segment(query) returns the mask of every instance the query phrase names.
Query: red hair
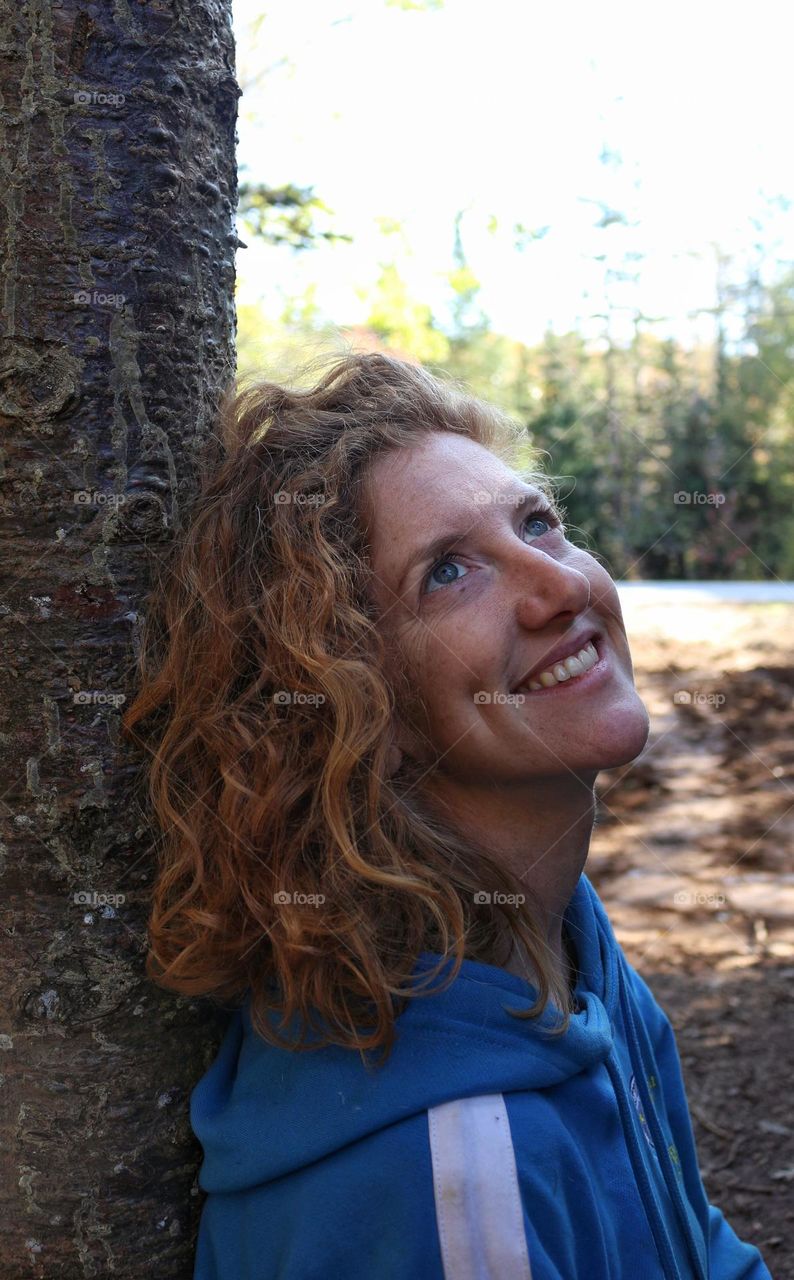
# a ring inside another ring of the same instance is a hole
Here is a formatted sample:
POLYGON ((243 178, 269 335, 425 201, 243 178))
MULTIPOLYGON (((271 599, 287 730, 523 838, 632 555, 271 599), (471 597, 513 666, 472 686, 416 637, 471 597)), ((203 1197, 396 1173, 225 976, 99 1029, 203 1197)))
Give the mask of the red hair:
MULTIPOLYGON (((367 472, 376 454, 413 445, 433 430, 459 432, 503 457, 516 446, 519 428, 505 414, 418 366, 378 352, 339 355, 311 388, 298 391, 260 379, 227 392, 218 415, 218 432, 190 516, 148 601, 137 696, 122 719, 126 734, 148 751, 148 790, 163 839, 150 916, 147 973, 158 985, 183 994, 237 1002, 250 990, 252 1023, 265 1040, 298 1049, 334 1043, 357 1049, 392 1047, 394 1017, 415 992, 410 980, 420 950, 455 956, 450 982, 466 957, 495 963, 500 942, 520 940, 537 974, 538 998, 528 1015, 536 1017, 552 998, 565 1015, 570 1006, 527 904, 479 901, 483 887, 508 897, 528 890, 488 854, 423 810, 408 760, 391 778, 386 770, 394 716, 412 690, 395 688, 386 676, 384 644, 369 591, 367 472), (276 1031, 274 1013, 318 1034, 313 1046, 276 1031)), ((543 476, 530 474, 553 502, 543 476)))

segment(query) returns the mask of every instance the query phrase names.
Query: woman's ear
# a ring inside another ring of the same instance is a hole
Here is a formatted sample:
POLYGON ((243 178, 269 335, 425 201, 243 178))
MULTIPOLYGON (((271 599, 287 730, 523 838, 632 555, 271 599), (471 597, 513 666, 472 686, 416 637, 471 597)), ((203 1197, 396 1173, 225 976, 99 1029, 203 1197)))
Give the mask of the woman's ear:
POLYGON ((396 744, 392 743, 388 749, 386 767, 387 776, 391 777, 399 768, 402 762, 402 758, 403 754, 401 750, 396 744))
POLYGON ((417 765, 422 764, 428 770, 434 761, 432 745, 422 733, 407 725, 403 719, 395 716, 391 722, 385 769, 387 778, 393 776, 403 764, 417 765))

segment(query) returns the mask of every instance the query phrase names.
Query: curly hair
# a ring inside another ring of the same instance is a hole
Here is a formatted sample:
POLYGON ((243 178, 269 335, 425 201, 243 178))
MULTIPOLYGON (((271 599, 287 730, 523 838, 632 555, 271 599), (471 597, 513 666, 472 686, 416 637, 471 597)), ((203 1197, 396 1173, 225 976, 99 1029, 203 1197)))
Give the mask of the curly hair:
MULTIPOLYGON (((146 606, 137 695, 123 718, 124 733, 148 752, 148 794, 162 832, 148 928, 147 977, 168 990, 234 1004, 250 993, 251 1024, 267 1042, 297 1050, 337 1045, 391 1052, 397 1013, 429 987, 411 980, 420 951, 433 950, 442 956, 428 981, 453 957, 447 981, 454 980, 465 957, 494 963, 501 941, 521 941, 537 975, 537 1000, 522 1016, 538 1017, 552 1000, 566 1026, 571 996, 551 965, 526 887, 481 847, 424 809, 410 760, 391 775, 387 766, 395 719, 413 691, 387 676, 387 650, 369 589, 367 469, 377 455, 416 444, 431 431, 457 431, 511 463, 525 433, 511 418, 449 380, 389 354, 345 351, 303 367, 322 374, 309 388, 288 387, 258 378, 226 388, 185 532, 175 539, 146 606), (500 901, 482 902, 484 884, 500 901)), ((554 502, 548 477, 527 467, 521 470, 554 502)))

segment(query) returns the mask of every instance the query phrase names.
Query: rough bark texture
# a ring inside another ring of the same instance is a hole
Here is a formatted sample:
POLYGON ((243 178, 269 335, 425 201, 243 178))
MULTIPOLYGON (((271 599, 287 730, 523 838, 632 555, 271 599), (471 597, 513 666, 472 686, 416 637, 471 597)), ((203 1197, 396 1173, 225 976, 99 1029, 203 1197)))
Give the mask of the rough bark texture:
POLYGON ((0 1274, 5 1278, 190 1277, 200 1198, 195 1181, 201 1151, 188 1126, 187 1093, 214 1054, 222 1023, 202 1002, 184 1001, 155 987, 145 978, 146 889, 154 875, 153 831, 138 802, 139 759, 119 734, 119 713, 134 691, 136 646, 152 568, 179 526, 219 396, 234 374, 235 132, 237 102, 230 0, 123 0, 93 5, 71 0, 3 0, 0 4, 0 431, 3 543, 0 619, 4 659, 0 675, 1 963, 0 1060, 2 1179, 0 1186, 0 1274))

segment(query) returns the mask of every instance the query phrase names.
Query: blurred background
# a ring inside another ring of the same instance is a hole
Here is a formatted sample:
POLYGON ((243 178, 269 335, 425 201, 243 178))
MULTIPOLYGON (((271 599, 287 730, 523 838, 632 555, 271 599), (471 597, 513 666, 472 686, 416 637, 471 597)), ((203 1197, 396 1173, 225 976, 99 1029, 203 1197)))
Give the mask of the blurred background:
POLYGON ((713 5, 529 6, 510 0, 427 3, 251 3, 237 0, 240 171, 238 333, 240 371, 285 359, 308 344, 330 345, 340 332, 357 344, 387 349, 452 372, 517 416, 563 485, 569 522, 594 538, 621 578, 794 578, 794 496, 791 362, 794 351, 794 216, 792 209, 788 47, 778 5, 746 13, 713 5))
POLYGON ((649 745, 637 762, 599 776, 599 814, 588 867, 629 957, 647 978, 676 1026, 707 1189, 739 1232, 761 1246, 774 1276, 794 1276, 794 1122, 782 1079, 794 1018, 794 763, 791 638, 794 631, 794 220, 790 131, 791 15, 767 0, 749 10, 710 3, 537 5, 514 0, 235 1, 239 116, 238 373, 290 379, 294 363, 315 352, 353 347, 387 351, 449 373, 526 425, 528 447, 556 479, 571 537, 601 555, 619 585, 640 691, 653 717, 649 745))

